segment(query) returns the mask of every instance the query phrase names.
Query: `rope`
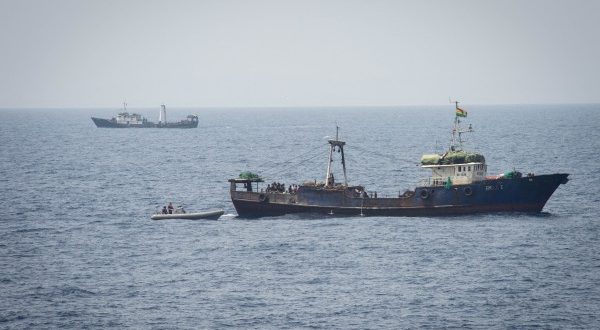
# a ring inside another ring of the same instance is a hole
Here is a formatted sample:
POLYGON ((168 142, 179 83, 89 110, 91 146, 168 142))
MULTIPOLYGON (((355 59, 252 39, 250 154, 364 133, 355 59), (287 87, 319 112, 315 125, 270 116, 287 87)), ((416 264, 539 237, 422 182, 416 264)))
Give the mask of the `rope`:
MULTIPOLYGON (((268 172, 270 177, 276 176, 276 175, 286 171, 292 166, 287 166, 282 169, 278 171, 274 172, 268 172)), ((298 163, 296 164, 298 165, 313 159, 319 156, 323 156, 321 154, 317 154, 298 163)))
POLYGON ((383 158, 385 158, 394 162, 401 162, 410 163, 410 164, 414 163, 414 160, 409 160, 395 157, 389 154, 383 154, 375 151, 360 147, 356 146, 352 146, 352 148, 354 148, 365 153, 367 153, 383 158))
MULTIPOLYGON (((275 162, 273 166, 265 170, 260 171, 266 173, 271 173, 272 170, 276 170, 280 168, 277 166, 282 166, 283 164, 291 162, 293 160, 304 157, 318 149, 322 148, 323 146, 324 145, 320 145, 304 153, 280 162, 275 162)), ((259 168, 273 162, 274 161, 271 161, 267 162, 257 166, 259 168)), ((312 159, 319 155, 314 156, 308 159, 312 159)), ((302 163, 301 161, 299 164, 302 163)))
MULTIPOLYGON (((289 164, 292 161, 304 157, 318 149, 322 149, 323 145, 319 145, 301 154, 280 162, 270 161, 264 163, 257 166, 258 169, 269 164, 273 164, 273 166, 261 171, 265 176, 273 177, 284 172, 289 170, 294 165, 299 165, 322 155, 322 153, 319 153, 311 157, 304 159, 297 163, 289 164)), ((400 159, 388 154, 385 154, 357 146, 353 145, 352 148, 362 152, 377 156, 377 157, 384 158, 395 163, 402 162, 413 164, 415 160, 400 159)), ((348 158, 346 152, 346 162, 350 161, 350 162, 361 166, 365 165, 364 163, 359 161, 352 157, 348 158)))

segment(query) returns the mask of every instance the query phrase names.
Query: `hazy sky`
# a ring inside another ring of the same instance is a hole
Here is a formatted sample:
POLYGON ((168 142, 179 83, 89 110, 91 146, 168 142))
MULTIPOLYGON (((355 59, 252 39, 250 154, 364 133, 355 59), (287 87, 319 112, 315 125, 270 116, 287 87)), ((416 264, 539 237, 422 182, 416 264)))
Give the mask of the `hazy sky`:
POLYGON ((450 95, 467 103, 538 103, 600 102, 600 1, 305 1, 54 1, 0 0, 0 107, 117 107, 124 99, 132 106, 156 106, 163 102, 170 106, 317 106, 446 104, 450 95))

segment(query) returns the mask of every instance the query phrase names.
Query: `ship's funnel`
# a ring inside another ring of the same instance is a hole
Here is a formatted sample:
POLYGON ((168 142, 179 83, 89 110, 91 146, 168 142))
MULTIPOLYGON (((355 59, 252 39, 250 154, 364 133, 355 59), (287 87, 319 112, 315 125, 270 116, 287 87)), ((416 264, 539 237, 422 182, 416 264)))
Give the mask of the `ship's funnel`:
POLYGON ((163 103, 163 105, 161 105, 161 109, 159 115, 159 123, 165 124, 167 119, 166 118, 166 107, 163 103))

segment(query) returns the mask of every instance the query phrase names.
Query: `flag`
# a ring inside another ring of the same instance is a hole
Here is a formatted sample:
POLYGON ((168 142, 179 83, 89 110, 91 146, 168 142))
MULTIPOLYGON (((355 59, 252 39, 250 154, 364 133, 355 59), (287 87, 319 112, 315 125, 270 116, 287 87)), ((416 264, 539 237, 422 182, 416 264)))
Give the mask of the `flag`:
POLYGON ((458 107, 456 107, 456 116, 459 117, 467 117, 467 111, 464 110, 458 107))

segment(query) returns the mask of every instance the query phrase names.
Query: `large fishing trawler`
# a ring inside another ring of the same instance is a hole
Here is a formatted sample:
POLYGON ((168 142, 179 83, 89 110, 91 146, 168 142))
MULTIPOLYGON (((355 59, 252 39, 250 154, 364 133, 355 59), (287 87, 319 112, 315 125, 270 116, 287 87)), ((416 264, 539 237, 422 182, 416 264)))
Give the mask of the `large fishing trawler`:
POLYGON ((467 113, 456 103, 456 113, 452 135, 452 142, 448 151, 442 154, 423 155, 421 159, 421 168, 431 170, 431 176, 422 182, 413 190, 408 190, 396 197, 391 198, 377 197, 377 193, 369 192, 362 186, 353 186, 348 184, 344 154, 345 141, 340 141, 336 130, 336 138, 328 140, 329 148, 329 160, 324 182, 316 182, 312 181, 287 189, 278 184, 276 188, 260 189, 263 179, 251 173, 245 173, 238 178, 230 179, 230 195, 235 208, 240 217, 252 218, 297 213, 313 213, 361 216, 438 216, 490 212, 541 212, 547 201, 560 184, 565 184, 568 180, 568 174, 561 173, 544 175, 522 174, 516 171, 510 171, 498 176, 487 176, 487 162, 482 154, 463 151, 463 134, 473 131, 472 126, 462 127, 460 118, 466 117, 467 113), (340 157, 343 174, 343 182, 339 183, 335 182, 331 166, 336 150, 340 157), (243 189, 237 189, 243 185, 243 189))
POLYGON ((196 128, 198 125, 198 116, 194 115, 188 115, 185 119, 178 122, 167 122, 166 117, 166 106, 163 104, 159 113, 159 119, 158 123, 151 122, 139 114, 135 113, 129 113, 127 110, 127 103, 123 103, 123 111, 111 119, 107 119, 92 117, 91 118, 95 125, 100 128, 196 128))

